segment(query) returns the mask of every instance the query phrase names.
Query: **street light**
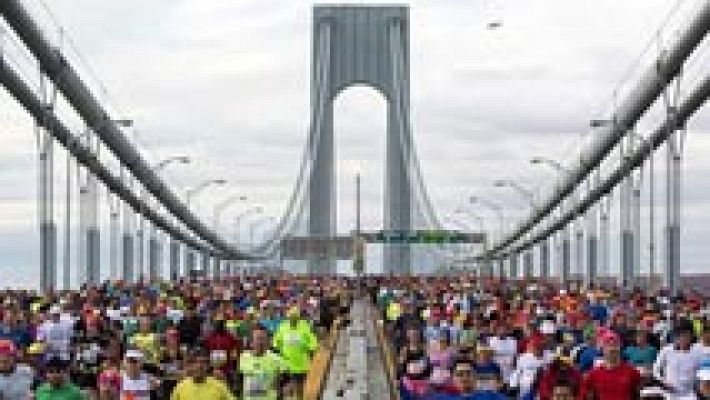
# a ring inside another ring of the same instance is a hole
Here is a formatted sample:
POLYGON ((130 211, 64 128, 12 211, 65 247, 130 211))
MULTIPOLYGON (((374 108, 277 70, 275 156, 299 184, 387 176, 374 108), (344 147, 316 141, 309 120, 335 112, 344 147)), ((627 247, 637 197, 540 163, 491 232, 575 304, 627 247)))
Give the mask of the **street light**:
MULTIPOLYGON (((211 186, 219 186, 223 185, 227 183, 227 181, 223 179, 209 179, 202 182, 196 186, 190 189, 186 190, 185 194, 186 204, 188 211, 191 209, 190 205, 192 197, 198 194, 202 191, 211 186)), ((189 246, 185 246, 185 259, 188 260, 191 254, 189 246)), ((188 276, 193 272, 188 270, 188 276)))
POLYGON ((213 210, 213 228, 216 233, 220 232, 219 231, 219 227, 220 223, 221 215, 228 207, 238 202, 242 202, 247 200, 247 196, 243 195, 233 195, 221 202, 216 205, 213 210))
POLYGON ((534 193, 530 190, 523 187, 516 182, 511 180, 498 180, 494 182, 493 186, 501 188, 505 187, 513 189, 524 197, 530 202, 531 208, 535 208, 535 197, 534 193))
POLYGON ((254 251, 256 247, 255 238, 254 236, 256 228, 265 223, 270 221, 274 221, 274 218, 271 216, 262 216, 262 217, 254 220, 249 223, 250 241, 249 246, 252 251, 254 251))
POLYGON ((590 128, 599 128, 608 126, 612 124, 613 124, 613 120, 607 119, 592 119, 589 124, 590 128))
POLYGON ((504 223, 505 217, 502 208, 499 204, 490 201, 486 199, 479 196, 471 196, 469 199, 470 204, 479 204, 491 210, 496 214, 499 219, 499 240, 502 241, 504 232, 504 223))
MULTIPOLYGON (((158 173, 174 163, 184 164, 188 164, 192 161, 188 156, 178 155, 174 156, 168 157, 155 164, 151 169, 156 173, 158 173)), ((139 222, 139 229, 138 233, 139 239, 139 268, 142 274, 144 266, 144 219, 142 216, 142 208, 138 211, 141 216, 139 222)), ((149 246, 163 246, 158 244, 157 235, 157 229, 155 225, 152 225, 150 231, 150 242, 149 246)), ((148 203, 148 192, 141 188, 140 189, 142 201, 141 206, 148 203)), ((152 260, 149 259, 149 279, 154 279, 157 272, 153 269, 152 260)))
POLYGON ((542 157, 538 156, 539 157, 534 157, 530 160, 530 164, 536 165, 540 164, 549 166, 556 170, 556 171, 565 173, 569 174, 572 172, 558 161, 546 157, 542 157))
POLYGON ((235 231, 234 236, 235 244, 239 246, 239 241, 240 225, 242 220, 247 217, 254 213, 259 214, 263 213, 263 207, 258 205, 246 210, 236 216, 234 222, 234 229, 235 231))
MULTIPOLYGON (((98 229, 96 225, 96 204, 98 200, 98 182, 91 172, 87 170, 86 175, 86 181, 82 184, 79 178, 80 170, 77 168, 77 181, 79 185, 80 207, 84 207, 88 198, 92 211, 90 221, 84 221, 84 218, 80 217, 79 250, 80 268, 87 268, 86 280, 93 285, 97 284, 99 279, 98 266, 95 259, 89 259, 89 255, 99 254, 91 249, 99 246, 94 237, 88 233, 90 229, 98 229), (85 222, 90 222, 92 227, 86 227, 85 222), (87 247, 89 251, 85 252, 87 247)), ((64 264, 64 288, 68 290, 70 285, 71 233, 70 227, 71 211, 71 168, 72 160, 68 151, 66 165, 67 170, 66 181, 67 192, 66 203, 66 222, 64 264)), ((133 121, 129 119, 108 119, 99 123, 96 127, 86 126, 84 130, 72 137, 69 145, 73 146, 79 143, 84 143, 88 150, 98 157, 100 148, 97 142, 92 141, 91 135, 92 129, 97 129, 109 124, 115 124, 121 127, 129 127, 133 125, 133 121)), ((115 269, 116 264, 115 257, 111 261, 111 268, 115 269)))
POLYGON ((487 28, 490 30, 495 30, 501 28, 503 24, 502 21, 498 20, 494 20, 496 21, 492 21, 487 24, 487 28))
POLYGON ((210 179, 202 182, 196 186, 190 189, 186 190, 185 194, 187 208, 190 209, 191 198, 210 186, 221 186, 227 183, 227 180, 223 179, 210 179))
POLYGON ((157 172, 162 170, 169 165, 173 163, 188 164, 192 161, 188 156, 173 156, 165 159, 161 161, 154 166, 153 170, 157 172))
MULTIPOLYGON (((648 179, 649 185, 649 288, 654 289, 655 265, 655 187, 654 183, 655 173, 654 161, 655 155, 652 144, 649 139, 632 130, 628 132, 639 141, 643 145, 647 146, 651 149, 649 157, 649 173, 648 179)), ((635 222, 640 223, 640 220, 635 222)))

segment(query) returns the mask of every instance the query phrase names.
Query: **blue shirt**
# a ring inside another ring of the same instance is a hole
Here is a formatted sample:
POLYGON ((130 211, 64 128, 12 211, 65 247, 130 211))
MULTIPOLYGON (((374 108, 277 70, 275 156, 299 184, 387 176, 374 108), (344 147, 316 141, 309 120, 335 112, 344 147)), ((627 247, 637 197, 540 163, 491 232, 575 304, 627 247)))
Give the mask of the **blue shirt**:
POLYGON ((24 349, 31 344, 32 340, 31 336, 27 329, 17 327, 11 328, 0 325, 0 339, 12 341, 17 348, 24 349))
POLYGON ((608 319, 608 309, 606 306, 599 304, 593 304, 588 307, 588 312, 591 317, 594 321, 597 321, 603 325, 605 324, 608 319))
POLYGON ((644 346, 646 347, 630 346, 623 350, 623 357, 628 360, 632 365, 637 366, 648 365, 653 364, 657 356, 658 351, 655 347, 648 345, 644 346))
POLYGON ((593 346, 587 346, 580 351, 577 357, 577 364, 581 372, 586 372, 590 370, 594 365, 594 361, 598 358, 602 356, 601 351, 597 348, 593 346))
POLYGON ((475 364, 473 368, 474 373, 481 375, 494 375, 499 378, 503 375, 500 366, 496 363, 491 361, 485 364, 475 364))
POLYGON ((473 393, 457 395, 445 394, 436 394, 430 397, 428 400, 506 400, 509 398, 498 392, 490 391, 474 391, 473 393))
POLYGON ((278 318, 274 319, 264 319, 260 320, 260 324, 269 331, 269 333, 273 334, 275 332, 279 325, 282 321, 282 319, 278 318))

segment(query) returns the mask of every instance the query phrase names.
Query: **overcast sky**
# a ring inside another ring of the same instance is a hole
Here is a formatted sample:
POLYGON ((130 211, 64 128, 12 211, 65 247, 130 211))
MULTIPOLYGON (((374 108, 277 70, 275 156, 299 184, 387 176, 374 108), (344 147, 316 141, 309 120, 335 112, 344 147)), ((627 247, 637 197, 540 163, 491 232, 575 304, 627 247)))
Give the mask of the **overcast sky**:
MULTIPOLYGON (((408 2, 411 9, 411 78, 413 134, 427 186, 440 216, 464 205, 466 197, 475 193, 495 200, 519 214, 523 201, 512 192, 491 187, 495 179, 513 179, 538 191, 555 179, 550 171, 529 164, 530 157, 541 155, 565 161, 571 159, 588 128, 588 120, 608 109, 614 88, 622 81, 677 1, 664 0, 425 0, 408 2), (503 21, 500 29, 488 30, 488 22, 503 21)), ((205 177, 228 178, 230 186, 204 193, 198 202, 201 215, 210 217, 212 205, 231 193, 244 193, 251 203, 263 205, 268 215, 279 216, 294 182, 308 128, 312 0, 45 0, 125 115, 116 116, 134 119, 138 128, 137 140, 152 161, 179 154, 189 155, 194 161, 188 168, 175 166, 165 176, 177 188, 189 187, 205 177)), ((36 199, 34 140, 31 123, 3 92, 0 113, 0 183, 0 269, 7 268, 13 279, 27 284, 37 269, 36 199)), ((386 105, 371 88, 356 87, 341 95, 336 102, 336 150, 338 161, 339 231, 349 231, 353 223, 353 172, 363 171, 364 219, 365 228, 381 227, 386 105)), ((710 118, 708 109, 701 111, 689 126, 687 152, 682 260, 686 271, 700 271, 710 251, 706 247, 710 186, 704 178, 710 169, 710 118)), ((63 218, 61 167, 57 185, 57 218, 63 218)), ((644 221, 643 252, 645 269, 648 241, 644 221)), ((488 227, 495 226, 486 210, 471 209, 487 218, 488 227)), ((618 261, 616 238, 613 243, 612 266, 618 261)), ((657 181, 663 183, 661 167, 657 168, 657 181)), ((38 0, 25 0, 35 11, 38 0)), ((660 228, 663 209, 658 208, 660 228)))

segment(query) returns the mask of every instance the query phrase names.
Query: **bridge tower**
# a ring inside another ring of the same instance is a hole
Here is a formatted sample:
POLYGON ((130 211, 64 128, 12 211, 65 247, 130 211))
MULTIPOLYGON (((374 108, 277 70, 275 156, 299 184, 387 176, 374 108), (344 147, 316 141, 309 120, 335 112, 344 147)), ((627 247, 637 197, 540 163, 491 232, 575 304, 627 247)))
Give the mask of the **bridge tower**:
MULTIPOLYGON (((384 96, 388 105, 386 149, 384 223, 385 230, 411 231, 411 188, 408 168, 411 168, 410 149, 411 141, 409 91, 409 9, 405 6, 316 5, 313 10, 313 41, 311 79, 311 130, 309 136, 309 147, 313 170, 308 190, 309 206, 309 235, 323 237, 335 236, 336 232, 336 181, 333 130, 333 103, 339 93, 351 86, 359 84, 371 86, 384 96)), ((410 266, 410 251, 408 243, 385 244, 384 272, 408 273, 410 266)), ((309 273, 330 273, 335 271, 335 259, 310 260, 309 273)))

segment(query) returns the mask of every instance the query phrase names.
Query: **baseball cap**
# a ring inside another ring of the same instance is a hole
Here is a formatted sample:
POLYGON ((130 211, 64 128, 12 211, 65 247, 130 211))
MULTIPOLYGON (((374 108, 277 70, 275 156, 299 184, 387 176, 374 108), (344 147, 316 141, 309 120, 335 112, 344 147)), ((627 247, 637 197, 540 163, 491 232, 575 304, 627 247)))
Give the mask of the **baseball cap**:
POLYGON ((599 336, 598 340, 601 346, 618 346, 621 344, 621 340, 619 336, 615 332, 608 330, 602 332, 599 336))

